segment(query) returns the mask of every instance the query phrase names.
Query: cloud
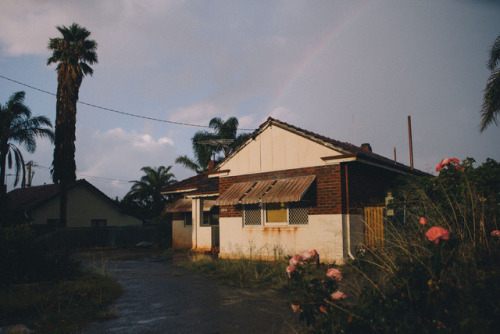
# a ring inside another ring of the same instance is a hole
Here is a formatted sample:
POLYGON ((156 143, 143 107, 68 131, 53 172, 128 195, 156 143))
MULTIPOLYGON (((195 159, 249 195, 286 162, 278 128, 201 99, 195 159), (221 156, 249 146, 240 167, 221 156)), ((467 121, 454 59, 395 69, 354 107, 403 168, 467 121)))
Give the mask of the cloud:
POLYGON ((136 133, 135 131, 129 132, 117 127, 104 132, 94 131, 87 128, 79 128, 77 132, 76 152, 77 172, 77 178, 85 178, 111 197, 117 196, 121 197, 129 190, 131 185, 125 181, 138 180, 142 175, 141 168, 145 166, 157 167, 173 165, 175 157, 177 156, 173 141, 166 137, 154 138, 147 134, 136 133))

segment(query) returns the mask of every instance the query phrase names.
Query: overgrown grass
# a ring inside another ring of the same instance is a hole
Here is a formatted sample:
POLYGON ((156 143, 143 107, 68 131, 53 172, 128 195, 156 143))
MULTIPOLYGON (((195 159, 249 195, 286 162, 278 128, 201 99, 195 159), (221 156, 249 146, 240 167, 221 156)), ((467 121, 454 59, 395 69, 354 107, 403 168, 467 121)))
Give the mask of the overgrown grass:
POLYGON ((56 282, 49 282, 3 286, 0 290, 0 326, 11 325, 21 323, 38 333, 71 333, 80 329, 93 320, 101 318, 108 318, 117 316, 116 310, 106 309, 122 292, 121 286, 108 275, 100 275, 94 272, 82 272, 78 278, 56 282))
POLYGON ((286 265, 283 261, 271 262, 258 259, 240 259, 236 260, 228 259, 220 259, 207 257, 196 260, 188 260, 178 263, 179 266, 198 272, 210 277, 217 279, 227 285, 243 287, 251 287, 264 288, 276 290, 282 290, 288 284, 287 280, 288 278, 285 271, 286 265))

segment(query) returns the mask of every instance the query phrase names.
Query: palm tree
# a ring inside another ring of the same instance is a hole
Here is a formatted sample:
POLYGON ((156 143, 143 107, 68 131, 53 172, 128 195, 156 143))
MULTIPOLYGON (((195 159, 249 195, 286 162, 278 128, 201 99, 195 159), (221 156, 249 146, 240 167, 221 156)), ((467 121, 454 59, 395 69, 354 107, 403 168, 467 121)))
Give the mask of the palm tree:
POLYGON ((25 92, 21 91, 13 94, 3 106, 0 103, 0 189, 0 194, 6 194, 6 188, 5 179, 6 171, 6 167, 13 168, 13 162, 16 171, 14 185, 15 186, 22 180, 23 187, 25 180, 24 160, 21 152, 14 142, 21 144, 29 153, 33 153, 36 149, 36 137, 44 137, 48 138, 53 142, 54 138, 54 134, 52 130, 52 125, 49 119, 44 116, 39 116, 31 117, 31 110, 24 104, 25 92))
POLYGON ((237 118, 231 117, 225 121, 217 117, 211 119, 209 123, 209 127, 214 130, 214 133, 203 131, 196 132, 192 139, 194 154, 197 160, 193 160, 186 156, 181 156, 177 158, 175 162, 183 165, 199 174, 199 173, 207 171, 210 159, 218 153, 223 153, 223 155, 218 158, 213 160, 221 160, 229 155, 233 150, 236 147, 245 141, 249 136, 249 134, 245 133, 237 135, 237 131, 239 124, 237 118))
POLYGON ((168 200, 161 194, 161 190, 166 186, 170 185, 176 182, 174 174, 169 172, 172 166, 165 167, 164 165, 156 168, 147 166, 140 169, 145 173, 140 180, 132 181, 133 184, 129 192, 125 195, 124 200, 125 203, 133 202, 140 208, 147 208, 150 214, 150 218, 159 216, 168 200))
POLYGON ((55 138, 55 143, 52 174, 53 182, 61 184, 61 194, 60 219, 63 225, 66 220, 66 186, 76 180, 75 147, 76 113, 79 90, 84 76, 88 74, 93 75, 93 69, 89 66, 98 62, 96 53, 97 43, 93 40, 88 39, 91 33, 85 28, 74 22, 70 27, 56 26, 63 38, 51 38, 47 48, 52 51, 52 56, 47 60, 47 65, 58 63, 56 68, 58 80, 56 111, 55 138))
POLYGON ((482 132, 492 123, 498 124, 497 117, 500 110, 500 68, 498 68, 500 60, 500 36, 498 36, 495 41, 490 50, 490 54, 487 66, 491 73, 484 91, 484 97, 481 112, 481 118, 480 131, 482 132))

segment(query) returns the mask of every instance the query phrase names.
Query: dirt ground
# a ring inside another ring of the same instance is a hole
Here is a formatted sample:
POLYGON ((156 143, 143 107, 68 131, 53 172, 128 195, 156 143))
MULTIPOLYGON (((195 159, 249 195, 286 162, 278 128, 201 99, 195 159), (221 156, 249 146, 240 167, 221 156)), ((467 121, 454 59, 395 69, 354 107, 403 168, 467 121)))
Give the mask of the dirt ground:
POLYGON ((174 262, 186 257, 188 253, 166 253, 162 251, 146 250, 110 251, 78 254, 87 264, 105 257, 110 259, 107 266, 113 270, 113 276, 123 287, 124 293, 110 308, 110 312, 118 314, 116 318, 94 322, 78 333, 230 333, 297 333, 299 325, 297 315, 292 312, 286 297, 273 291, 230 287, 221 285, 216 281, 176 266, 174 262))

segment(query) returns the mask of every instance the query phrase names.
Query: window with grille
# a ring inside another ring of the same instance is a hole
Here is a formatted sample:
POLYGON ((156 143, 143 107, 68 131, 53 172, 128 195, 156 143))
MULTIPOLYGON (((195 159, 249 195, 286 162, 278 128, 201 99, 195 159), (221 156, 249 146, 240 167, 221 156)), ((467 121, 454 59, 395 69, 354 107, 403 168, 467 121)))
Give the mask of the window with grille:
POLYGON ((262 219, 261 206, 258 204, 253 204, 251 205, 245 205, 244 208, 244 225, 247 226, 261 225, 262 219))
POLYGON ((290 203, 289 206, 289 224, 292 225, 304 225, 308 224, 308 206, 304 203, 299 203, 290 203))
POLYGON ((257 204, 253 205, 244 205, 244 225, 249 226, 262 225, 262 221, 267 225, 308 225, 308 207, 307 203, 302 203, 268 203, 263 206, 257 204))

